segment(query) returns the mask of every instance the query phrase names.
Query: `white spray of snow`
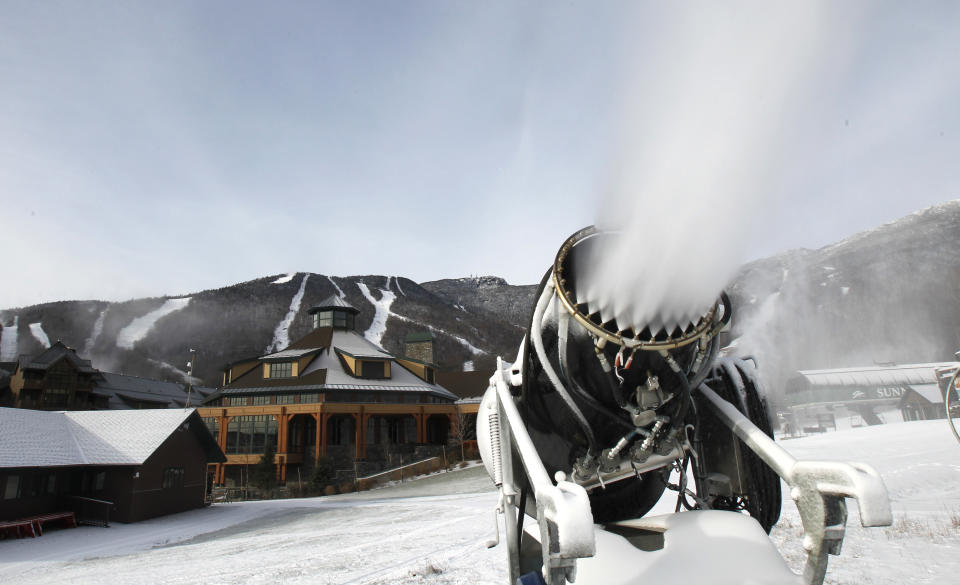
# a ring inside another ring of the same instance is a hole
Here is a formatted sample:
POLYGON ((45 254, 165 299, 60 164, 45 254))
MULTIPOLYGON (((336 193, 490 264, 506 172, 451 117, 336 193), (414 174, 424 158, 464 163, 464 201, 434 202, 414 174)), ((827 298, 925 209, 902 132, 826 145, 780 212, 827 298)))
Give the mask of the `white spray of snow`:
POLYGON ((276 280, 271 282, 271 284, 282 284, 290 282, 296 276, 297 272, 291 272, 285 276, 281 277, 276 280))
POLYGON ((357 282, 357 285, 366 299, 374 305, 375 309, 375 313, 373 321, 368 329, 364 332, 364 337, 379 347, 381 347, 382 339, 387 327, 387 321, 391 315, 390 311, 390 307, 396 298, 395 294, 389 290, 379 289, 382 295, 380 300, 375 299, 366 285, 361 282, 357 282))
POLYGON ((331 277, 327 276, 326 278, 327 278, 337 291, 338 295, 341 299, 345 299, 345 295, 341 288, 335 283, 331 277))
POLYGON ((109 307, 100 312, 100 313, 96 321, 95 321, 91 335, 85 342, 81 355, 85 356, 89 356, 96 342, 99 338, 102 332, 106 314, 109 309, 109 307))
POLYGON ((290 344, 289 333, 289 329, 300 307, 305 291, 305 287, 309 277, 309 272, 304 277, 298 290, 291 301, 289 309, 283 320, 277 325, 272 342, 266 348, 267 353, 285 348, 290 344))
POLYGON ((42 323, 38 322, 29 324, 29 328, 34 338, 45 348, 49 348, 51 345, 49 338, 45 332, 42 327, 42 323))
POLYGON ((18 336, 19 316, 15 316, 12 324, 8 326, 4 326, 0 335, 0 361, 12 361, 16 359, 18 351, 18 336))
POLYGON ((732 17, 727 3, 699 3, 696 9, 678 6, 668 9, 661 33, 669 43, 654 64, 647 55, 639 56, 635 90, 627 93, 624 144, 596 222, 602 228, 621 231, 620 236, 598 247, 582 275, 586 285, 580 295, 607 321, 615 318, 621 327, 658 329, 695 320, 709 309, 742 262, 757 211, 767 208, 771 192, 775 193, 784 118, 805 72, 825 50, 816 44, 823 17, 817 2, 749 4, 750 22, 732 17))
POLYGON ((118 333, 116 343, 118 348, 125 349, 132 349, 137 342, 146 337, 159 319, 184 308, 190 303, 192 297, 169 299, 159 308, 133 320, 118 333))
POLYGON ((176 367, 166 362, 153 359, 148 359, 149 362, 158 367, 176 374, 184 383, 191 383, 195 385, 201 384, 202 380, 196 377, 191 377, 187 372, 176 367))

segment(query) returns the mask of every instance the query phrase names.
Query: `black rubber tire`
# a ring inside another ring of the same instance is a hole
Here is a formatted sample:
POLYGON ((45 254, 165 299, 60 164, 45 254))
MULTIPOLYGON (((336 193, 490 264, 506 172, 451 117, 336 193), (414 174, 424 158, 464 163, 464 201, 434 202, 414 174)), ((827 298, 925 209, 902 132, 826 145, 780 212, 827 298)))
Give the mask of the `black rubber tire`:
MULTIPOLYGON (((716 367, 711 378, 718 379, 723 383, 710 385, 721 397, 733 405, 768 436, 774 438, 767 407, 752 367, 742 360, 726 358, 725 361, 732 363, 743 387, 741 392, 736 381, 731 379, 731 372, 720 364, 716 367)), ((781 481, 778 475, 758 456, 737 438, 748 476, 752 479, 752 484, 744 495, 746 502, 745 510, 760 523, 768 534, 779 519, 782 501, 781 481)), ((717 502, 715 507, 719 509, 735 509, 732 502, 717 502)))

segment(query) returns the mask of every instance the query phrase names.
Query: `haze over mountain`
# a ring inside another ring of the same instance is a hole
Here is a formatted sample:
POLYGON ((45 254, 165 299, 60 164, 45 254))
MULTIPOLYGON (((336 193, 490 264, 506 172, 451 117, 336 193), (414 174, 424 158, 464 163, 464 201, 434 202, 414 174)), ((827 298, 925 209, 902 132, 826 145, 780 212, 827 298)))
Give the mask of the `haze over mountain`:
MULTIPOLYGON (((404 277, 374 275, 341 277, 307 273, 275 275, 178 298, 143 298, 123 302, 63 301, 0 311, 0 361, 12 361, 22 354, 34 354, 58 338, 101 370, 183 382, 191 349, 198 351, 193 374, 206 385, 217 386, 221 369, 229 362, 263 354, 307 333, 312 325, 308 309, 335 294, 359 309, 356 328, 388 350, 401 355, 407 333, 429 331, 435 334, 440 368, 492 370, 497 355, 512 360, 526 327, 536 285, 511 285, 498 277, 472 277, 416 283, 404 277)), ((756 356, 772 396, 796 369, 951 360, 960 342, 960 200, 943 203, 818 250, 793 250, 744 265, 727 289, 735 306, 729 353, 756 356)))

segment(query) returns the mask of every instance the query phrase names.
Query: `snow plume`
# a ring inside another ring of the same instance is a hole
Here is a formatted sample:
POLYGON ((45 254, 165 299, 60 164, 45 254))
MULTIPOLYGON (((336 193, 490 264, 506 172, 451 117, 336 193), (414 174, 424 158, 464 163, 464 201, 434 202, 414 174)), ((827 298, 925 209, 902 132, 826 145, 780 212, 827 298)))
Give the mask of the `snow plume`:
POLYGON ((29 328, 34 338, 45 348, 49 348, 51 345, 50 341, 46 333, 42 327, 42 323, 38 322, 29 324, 29 328))
POLYGON ((378 300, 373 297, 368 287, 363 282, 357 282, 357 285, 366 299, 374 305, 375 309, 375 314, 372 322, 370 326, 364 334, 364 337, 379 347, 382 347, 382 338, 386 331, 387 321, 390 315, 390 307, 396 298, 396 294, 388 290, 380 289, 382 299, 378 300))
POLYGON ((284 284, 290 282, 296 276, 296 272, 293 272, 281 277, 276 280, 271 282, 271 284, 284 284))
POLYGON ((159 308, 135 319, 118 333, 116 343, 118 348, 125 349, 133 349, 134 345, 148 334, 153 328, 158 320, 165 316, 184 308, 190 303, 192 297, 169 299, 159 308))
POLYGON ((289 333, 289 329, 300 307, 305 291, 306 284, 309 277, 309 272, 304 277, 298 290, 291 301, 289 309, 283 320, 277 326, 274 333, 273 341, 266 348, 267 353, 283 349, 290 344, 289 333))
POLYGON ((105 316, 109 308, 110 307, 101 311, 96 321, 95 321, 91 335, 85 342, 81 355, 87 357, 90 355, 96 342, 99 338, 102 332, 105 316))
POLYGON ((12 361, 16 360, 18 352, 18 338, 19 316, 15 316, 11 325, 4 325, 0 338, 0 361, 12 361))
POLYGON ((341 288, 335 283, 331 277, 327 276, 326 278, 327 278, 337 291, 338 295, 341 299, 345 299, 345 295, 341 288))
POLYGON ((169 363, 153 359, 148 359, 148 362, 162 369, 175 374, 186 384, 192 384, 195 386, 202 384, 202 380, 194 376, 190 376, 187 372, 179 369, 169 363))
POLYGON ((654 330, 698 320, 713 304, 742 261, 755 216, 775 191, 779 142, 784 135, 783 118, 802 77, 818 55, 817 34, 821 21, 818 3, 749 3, 742 12, 724 4, 703 2, 695 9, 687 5, 667 5, 664 52, 652 63, 645 56, 637 61, 646 67, 633 76, 634 88, 626 94, 630 112, 626 112, 622 146, 596 221, 597 227, 620 232, 618 237, 600 239, 581 275, 580 300, 588 302, 592 311, 599 310, 605 322, 615 318, 621 328, 649 326, 654 330), (735 14, 751 14, 751 19, 737 18, 735 14))

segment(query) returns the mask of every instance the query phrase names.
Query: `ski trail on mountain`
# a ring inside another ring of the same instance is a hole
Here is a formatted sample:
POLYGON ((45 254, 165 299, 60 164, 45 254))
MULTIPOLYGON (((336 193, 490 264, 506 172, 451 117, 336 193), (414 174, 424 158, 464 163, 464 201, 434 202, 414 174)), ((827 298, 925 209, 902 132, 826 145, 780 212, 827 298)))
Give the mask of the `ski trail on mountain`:
POLYGON ((12 326, 4 326, 0 335, 0 361, 15 361, 18 351, 18 334, 19 316, 15 316, 12 326))
POLYGON ((190 302, 192 297, 169 299, 159 308, 133 320, 124 328, 118 333, 116 344, 118 348, 125 349, 132 349, 136 343, 146 337, 153 328, 158 320, 167 315, 185 308, 190 302))
POLYGON ((43 330, 41 321, 36 323, 31 323, 29 326, 31 333, 36 340, 42 344, 44 348, 49 348, 51 345, 49 338, 44 330, 43 330))
POLYGON ((342 299, 346 298, 344 293, 337 284, 333 281, 332 277, 328 276, 326 276, 326 277, 334 287, 337 291, 338 295, 342 299))
POLYGON ((89 356, 96 342, 99 338, 102 332, 106 313, 109 309, 109 307, 101 311, 96 321, 95 321, 91 335, 86 341, 82 351, 82 355, 89 356))
POLYGON ((387 321, 391 314, 390 307, 396 298, 396 294, 388 290, 379 289, 382 295, 380 300, 376 300, 371 293, 368 287, 363 282, 357 282, 357 285, 366 299, 374 305, 375 309, 375 314, 372 322, 370 326, 364 333, 364 337, 381 348, 382 338, 386 331, 387 321))
POLYGON ((291 301, 289 309, 285 317, 277 326, 274 333, 273 341, 266 347, 266 353, 270 353, 285 348, 290 344, 289 333, 289 329, 296 315, 300 308, 305 291, 305 287, 309 277, 309 273, 306 273, 297 292, 291 301))

